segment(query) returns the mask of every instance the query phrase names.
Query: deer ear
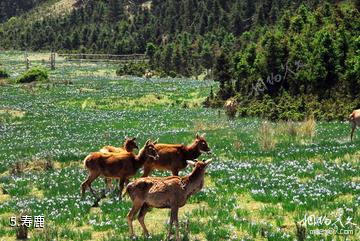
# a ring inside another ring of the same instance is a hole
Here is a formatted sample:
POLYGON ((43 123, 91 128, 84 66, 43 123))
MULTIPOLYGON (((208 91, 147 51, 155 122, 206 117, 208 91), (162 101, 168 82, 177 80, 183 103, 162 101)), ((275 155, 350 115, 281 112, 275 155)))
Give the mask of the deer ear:
POLYGON ((206 134, 207 133, 204 133, 200 136, 204 138, 205 138, 206 134))
POLYGON ((160 138, 156 139, 153 143, 154 145, 158 143, 159 139, 160 138))
POLYGON ((192 160, 188 160, 186 161, 188 165, 195 166, 195 162, 191 161, 192 160))
POLYGON ((137 138, 138 137, 133 137, 132 139, 134 142, 137 138))
POLYGON ((128 138, 127 134, 125 137, 125 140, 129 139, 128 138))
POLYGON ((200 138, 199 133, 196 133, 196 134, 195 138, 198 139, 200 138))
POLYGON ((146 146, 149 145, 149 144, 151 141, 152 140, 148 139, 145 144, 146 146))
POLYGON ((212 161, 212 159, 209 159, 204 162, 206 165, 207 165, 211 163, 212 161))

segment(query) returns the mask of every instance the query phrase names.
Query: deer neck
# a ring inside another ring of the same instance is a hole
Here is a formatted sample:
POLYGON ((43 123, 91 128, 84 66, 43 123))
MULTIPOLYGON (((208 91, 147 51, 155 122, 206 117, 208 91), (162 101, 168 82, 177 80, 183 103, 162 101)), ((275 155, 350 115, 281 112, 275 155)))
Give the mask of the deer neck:
POLYGON ((125 145, 123 149, 124 149, 128 152, 132 152, 132 149, 128 146, 125 145))
POLYGON ((184 187, 187 198, 188 197, 196 193, 202 189, 204 182, 205 169, 201 170, 200 170, 197 168, 195 168, 191 174, 187 175, 184 179, 184 183, 185 183, 184 187))
POLYGON ((197 158, 201 155, 201 152, 200 152, 196 143, 195 141, 194 143, 193 143, 185 148, 186 149, 185 154, 186 161, 187 160, 193 160, 197 158))
POLYGON ((144 164, 147 158, 147 156, 145 152, 145 148, 142 148, 139 152, 139 154, 135 156, 135 161, 134 165, 136 169, 140 169, 144 164))

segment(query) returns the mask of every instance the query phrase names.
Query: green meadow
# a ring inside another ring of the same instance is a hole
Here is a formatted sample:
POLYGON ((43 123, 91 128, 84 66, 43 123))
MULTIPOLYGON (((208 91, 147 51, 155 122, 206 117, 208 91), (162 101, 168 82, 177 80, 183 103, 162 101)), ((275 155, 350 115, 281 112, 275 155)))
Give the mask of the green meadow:
MULTIPOLYGON (((86 155, 106 145, 122 146, 124 136, 138 136, 138 146, 143 146, 146 140, 159 138, 159 142, 191 144, 197 132, 206 134, 206 138, 213 154, 200 156, 201 159, 213 158, 213 162, 207 171, 204 188, 189 199, 187 205, 180 209, 181 237, 186 240, 296 240, 302 235, 295 225, 308 216, 307 224, 301 224, 305 229, 304 240, 360 240, 360 163, 360 134, 356 132, 354 142, 350 142, 350 124, 346 122, 320 122, 310 119, 303 122, 270 122, 256 118, 237 118, 229 120, 222 109, 206 109, 201 105, 212 88, 217 91, 217 83, 207 80, 154 78, 149 80, 137 77, 120 77, 115 74, 117 65, 106 63, 72 63, 58 57, 55 70, 49 71, 50 81, 36 84, 15 84, 13 80, 25 70, 23 52, 0 52, 0 67, 8 70, 11 76, 10 80, 0 80, 0 240, 16 240, 16 227, 10 227, 10 218, 24 214, 33 216, 44 215, 45 228, 29 228, 29 240, 129 240, 126 216, 132 206, 129 197, 119 200, 112 194, 101 200, 98 207, 93 207, 94 199, 88 191, 84 200, 80 199, 80 185, 88 175, 81 162, 86 155), (315 234, 310 232, 317 229, 324 230, 335 230, 335 233, 315 234)), ((152 236, 147 240, 166 240, 169 217, 169 210, 152 209, 144 219, 152 236)), ((49 53, 28 53, 32 66, 42 66, 48 68, 49 53)), ((103 178, 99 178, 92 184, 99 192, 104 186, 103 178)), ((138 240, 143 240, 140 224, 134 220, 138 240)), ((152 175, 165 176, 171 173, 157 171, 152 175)), ((189 167, 179 174, 185 175, 192 171, 189 167)))

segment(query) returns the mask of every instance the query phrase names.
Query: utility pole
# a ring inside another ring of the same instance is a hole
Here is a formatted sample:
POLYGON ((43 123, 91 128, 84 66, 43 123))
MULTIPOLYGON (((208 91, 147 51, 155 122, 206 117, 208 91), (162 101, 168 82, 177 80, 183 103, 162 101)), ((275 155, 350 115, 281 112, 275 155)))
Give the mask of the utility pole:
POLYGON ((24 58, 25 56, 25 61, 26 69, 28 70, 30 65, 30 61, 28 57, 28 53, 26 49, 25 51, 25 55, 24 58))
POLYGON ((55 70, 55 66, 56 58, 55 60, 56 54, 56 53, 52 51, 51 54, 50 62, 51 68, 51 70, 55 70))

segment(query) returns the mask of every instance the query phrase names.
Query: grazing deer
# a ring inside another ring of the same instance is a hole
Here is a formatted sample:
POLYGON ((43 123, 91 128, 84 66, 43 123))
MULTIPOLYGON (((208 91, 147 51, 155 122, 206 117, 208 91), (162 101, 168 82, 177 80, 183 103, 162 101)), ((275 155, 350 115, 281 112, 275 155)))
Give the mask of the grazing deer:
POLYGON ((144 165, 144 172, 142 177, 150 176, 149 175, 153 169, 167 170, 171 171, 174 176, 177 176, 180 171, 187 167, 187 163, 186 160, 193 160, 199 157, 203 152, 210 153, 211 151, 205 138, 205 134, 200 136, 196 134, 194 142, 188 146, 181 144, 156 144, 155 147, 159 155, 159 159, 156 160, 152 159, 147 159, 144 165))
POLYGON ((126 190, 132 201, 132 208, 127 217, 130 236, 134 237, 133 222, 135 216, 139 210, 138 220, 143 229, 144 235, 148 236, 149 234, 144 221, 145 216, 150 207, 163 208, 170 208, 171 210, 169 238, 172 233, 172 226, 175 222, 176 232, 176 239, 180 241, 179 234, 178 210, 185 205, 188 198, 202 189, 204 182, 204 176, 206 167, 212 161, 210 159, 204 162, 200 161, 195 162, 191 161, 186 162, 194 167, 193 170, 189 175, 183 177, 175 176, 160 178, 162 177, 146 177, 140 178, 129 184, 126 190))
POLYGON ((132 138, 125 137, 124 145, 123 147, 105 146, 101 149, 100 148, 100 152, 106 153, 107 152, 120 152, 124 151, 129 152, 133 152, 134 149, 138 149, 138 147, 135 141, 136 139, 136 137, 132 138))
POLYGON ((87 178, 81 185, 81 196, 83 197, 85 192, 88 187, 92 194, 96 197, 95 193, 91 187, 91 184, 97 177, 102 176, 109 178, 120 178, 119 187, 120 191, 119 196, 121 198, 122 191, 124 187, 125 182, 136 174, 138 170, 142 167, 144 163, 147 158, 157 159, 159 157, 155 148, 154 143, 150 140, 148 140, 140 151, 138 155, 136 155, 130 152, 110 153, 94 152, 87 156, 84 160, 84 164, 89 173, 87 178))
POLYGON ((349 120, 352 126, 351 137, 351 142, 353 139, 353 134, 357 126, 360 126, 360 109, 356 110, 354 110, 349 116, 349 120))

